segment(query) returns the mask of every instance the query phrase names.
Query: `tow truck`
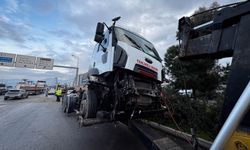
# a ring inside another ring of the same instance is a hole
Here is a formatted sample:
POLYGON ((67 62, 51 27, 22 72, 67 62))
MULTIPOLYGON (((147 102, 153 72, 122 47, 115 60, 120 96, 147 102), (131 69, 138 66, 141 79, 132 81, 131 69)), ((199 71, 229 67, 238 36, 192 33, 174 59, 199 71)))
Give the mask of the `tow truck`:
POLYGON ((25 79, 23 81, 19 82, 16 86, 17 89, 22 89, 27 91, 29 95, 35 95, 43 93, 46 87, 46 81, 41 81, 39 80, 35 83, 32 82, 34 81, 29 81, 25 79))
POLYGON ((250 76, 250 66, 249 68, 250 60, 250 1, 243 1, 245 2, 240 2, 223 6, 213 9, 188 17, 183 17, 179 20, 178 31, 178 37, 180 44, 180 54, 179 58, 183 60, 200 59, 205 58, 218 59, 228 57, 233 57, 231 66, 231 70, 228 81, 226 91, 223 108, 222 107, 221 124, 223 125, 211 148, 213 150, 228 149, 226 150, 235 149, 242 149, 246 150, 250 148, 250 114, 249 110, 250 106, 250 86, 249 82, 250 76), (212 18, 204 18, 207 20, 201 24, 196 24, 194 20, 195 16, 204 14, 205 13, 209 13, 212 18))

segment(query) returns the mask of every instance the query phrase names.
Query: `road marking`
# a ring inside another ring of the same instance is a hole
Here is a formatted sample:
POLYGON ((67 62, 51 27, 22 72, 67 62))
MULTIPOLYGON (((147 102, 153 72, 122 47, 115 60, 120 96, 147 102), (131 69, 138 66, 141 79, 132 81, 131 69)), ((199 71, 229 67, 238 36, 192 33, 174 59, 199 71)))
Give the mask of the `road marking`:
POLYGON ((7 106, 4 104, 2 105, 0 105, 0 108, 3 107, 7 106))

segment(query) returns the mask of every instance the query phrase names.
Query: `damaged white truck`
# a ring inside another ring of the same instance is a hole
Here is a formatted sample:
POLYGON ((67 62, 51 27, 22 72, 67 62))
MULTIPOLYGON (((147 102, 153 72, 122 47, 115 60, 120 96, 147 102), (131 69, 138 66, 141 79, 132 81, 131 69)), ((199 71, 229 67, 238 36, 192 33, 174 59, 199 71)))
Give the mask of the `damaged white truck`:
POLYGON ((112 19, 113 23, 109 28, 105 23, 97 23, 96 32, 94 39, 97 43, 94 50, 90 64, 89 71, 85 73, 86 77, 84 81, 83 91, 84 91, 82 98, 78 102, 77 111, 81 119, 82 120, 90 118, 95 118, 98 116, 102 116, 109 120, 114 121, 118 120, 123 121, 136 118, 141 118, 146 114, 154 114, 163 110, 164 110, 161 97, 161 84, 163 80, 163 70, 162 61, 152 43, 141 36, 125 29, 115 26, 116 22, 121 18, 119 17, 112 19))

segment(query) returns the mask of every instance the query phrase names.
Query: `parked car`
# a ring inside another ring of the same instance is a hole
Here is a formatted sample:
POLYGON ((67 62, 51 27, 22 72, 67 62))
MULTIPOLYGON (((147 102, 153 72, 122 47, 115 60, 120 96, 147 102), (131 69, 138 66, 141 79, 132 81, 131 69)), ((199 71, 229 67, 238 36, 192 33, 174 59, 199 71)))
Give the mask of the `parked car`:
POLYGON ((24 91, 26 90, 19 89, 21 90, 17 89, 13 89, 15 90, 9 90, 7 91, 9 92, 5 93, 4 100, 8 100, 10 98, 15 99, 28 98, 28 92, 24 91))
POLYGON ((0 95, 4 95, 7 91, 7 88, 5 84, 1 83, 0 84, 0 95))

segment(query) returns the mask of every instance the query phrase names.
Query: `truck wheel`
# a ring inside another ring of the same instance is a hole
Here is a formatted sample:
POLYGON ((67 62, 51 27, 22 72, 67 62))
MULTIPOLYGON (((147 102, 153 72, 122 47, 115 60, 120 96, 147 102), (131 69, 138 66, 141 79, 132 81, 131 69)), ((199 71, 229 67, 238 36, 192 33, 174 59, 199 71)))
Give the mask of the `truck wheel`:
POLYGON ((7 100, 9 98, 5 97, 4 96, 4 100, 7 100))
POLYGON ((63 96, 65 97, 62 99, 62 109, 64 113, 66 113, 67 101, 67 96, 63 96))
POLYGON ((63 95, 61 103, 62 106, 64 107, 66 99, 67 98, 66 95, 63 95))
POLYGON ((95 93, 94 90, 88 89, 85 91, 84 90, 84 95, 82 101, 81 99, 80 112, 83 116, 83 118, 94 118, 96 117, 97 109, 97 98, 95 93))
POLYGON ((73 106, 72 101, 72 97, 69 97, 69 100, 67 101, 66 110, 65 108, 66 114, 68 114, 72 112, 72 104, 73 106))
POLYGON ((70 106, 68 104, 67 107, 65 109, 65 113, 68 114, 70 113, 70 106))

